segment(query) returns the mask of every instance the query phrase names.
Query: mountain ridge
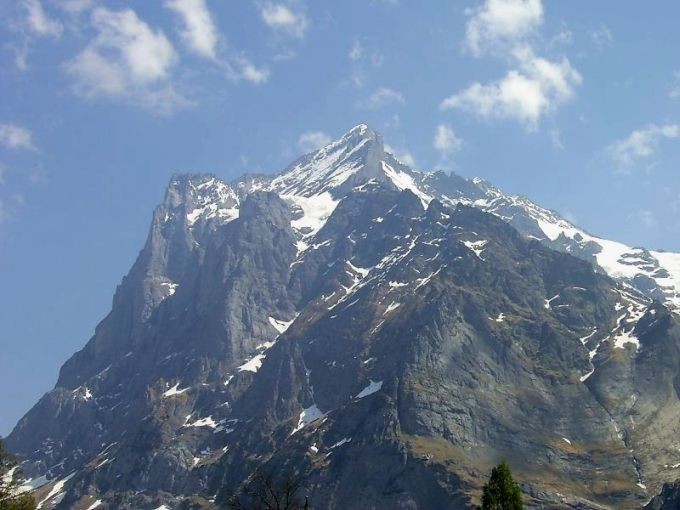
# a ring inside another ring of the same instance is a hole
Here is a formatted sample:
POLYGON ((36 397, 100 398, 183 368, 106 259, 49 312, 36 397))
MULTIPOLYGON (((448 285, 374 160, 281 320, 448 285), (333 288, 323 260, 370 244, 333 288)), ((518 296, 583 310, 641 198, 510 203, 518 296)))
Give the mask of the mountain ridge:
POLYGON ((264 466, 304 479, 313 504, 345 509, 359 494, 370 508, 466 508, 476 500, 483 475, 499 455, 518 462, 526 496, 535 504, 632 508, 640 506, 670 480, 677 458, 680 325, 663 278, 643 252, 606 264, 616 282, 592 264, 598 239, 527 200, 507 196, 487 184, 448 174, 414 172, 385 151, 381 135, 361 124, 333 143, 302 157, 277 176, 246 176, 227 183, 209 174, 173 176, 162 204, 156 208, 145 247, 117 290, 110 314, 97 326, 94 337, 62 367, 58 383, 19 423, 7 440, 8 447, 25 458, 24 467, 44 508, 133 507, 221 507, 229 491, 245 486, 254 469, 264 466), (619 275, 617 267, 637 264, 647 271, 640 280, 630 269, 619 275))

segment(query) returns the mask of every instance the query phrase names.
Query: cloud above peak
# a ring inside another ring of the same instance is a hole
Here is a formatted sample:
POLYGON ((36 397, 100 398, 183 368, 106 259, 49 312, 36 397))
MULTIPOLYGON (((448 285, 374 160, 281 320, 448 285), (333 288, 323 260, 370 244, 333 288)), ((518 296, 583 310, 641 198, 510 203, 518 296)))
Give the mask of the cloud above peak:
POLYGON ((260 8, 260 14, 262 19, 270 28, 287 34, 294 37, 300 38, 304 37, 305 32, 308 28, 309 22, 304 12, 294 10, 289 6, 282 3, 277 3, 267 2, 260 8))
POLYGON ((169 82, 171 70, 178 60, 175 50, 161 29, 154 30, 131 9, 114 11, 101 7, 92 11, 91 22, 98 34, 74 59, 67 63, 67 71, 76 79, 75 90, 82 96, 91 98, 103 96, 116 97, 125 97, 133 101, 150 107, 162 113, 167 113, 181 106, 185 106, 189 102, 175 91, 169 82))
POLYGON ((437 126, 433 142, 434 148, 439 151, 444 158, 445 158, 459 151, 463 145, 463 141, 457 136, 452 128, 444 123, 437 126))
POLYGON ((26 21, 29 28, 32 32, 39 36, 60 37, 63 31, 63 25, 58 21, 49 17, 45 11, 40 0, 22 0, 22 4, 26 12, 27 16, 26 21))
POLYGON ((398 104, 405 104, 405 99, 403 95, 400 91, 387 87, 378 87, 364 100, 358 103, 359 107, 370 110, 377 110, 389 105, 398 104))
POLYGON ((486 0, 482 6, 474 10, 467 11, 471 16, 466 27, 466 35, 465 44, 474 55, 478 56, 488 50, 496 48, 500 45, 508 45, 528 36, 543 23, 544 10, 541 0, 486 0))
POLYGON ((198 55, 213 60, 217 58, 217 45, 219 41, 219 34, 211 14, 208 9, 205 0, 165 0, 165 6, 180 16, 182 26, 180 32, 182 39, 189 48, 198 55))
POLYGON ((666 124, 662 125, 650 124, 643 128, 635 130, 627 137, 611 144, 607 149, 608 154, 622 172, 628 172, 632 166, 642 161, 647 160, 655 155, 662 140, 680 139, 680 125, 676 124, 666 124))
POLYGON ((551 113, 574 96, 575 90, 583 81, 581 74, 572 66, 568 58, 550 59, 537 55, 531 40, 544 21, 544 10, 541 0, 486 0, 481 7, 468 12, 470 18, 467 24, 465 43, 474 56, 478 57, 485 53, 491 53, 502 60, 509 68, 502 78, 486 83, 476 82, 444 99, 439 105, 442 110, 457 109, 487 120, 496 119, 508 119, 520 122, 529 130, 536 130, 542 117, 551 113))
POLYGON ((308 153, 316 150, 330 143, 333 139, 327 134, 320 131, 308 131, 301 134, 297 142, 298 146, 303 153, 308 153))
POLYGON ((33 140, 32 133, 26 128, 10 123, 0 123, 0 146, 14 150, 37 150, 33 140))
POLYGON ((530 47, 526 46, 512 52, 519 69, 511 69, 502 79, 486 84, 475 82, 467 88, 443 100, 440 106, 444 110, 454 108, 488 119, 511 119, 518 120, 530 129, 536 129, 541 117, 554 110, 573 96, 575 87, 581 84, 582 80, 580 73, 573 68, 566 57, 556 63, 541 57, 536 56, 530 47))

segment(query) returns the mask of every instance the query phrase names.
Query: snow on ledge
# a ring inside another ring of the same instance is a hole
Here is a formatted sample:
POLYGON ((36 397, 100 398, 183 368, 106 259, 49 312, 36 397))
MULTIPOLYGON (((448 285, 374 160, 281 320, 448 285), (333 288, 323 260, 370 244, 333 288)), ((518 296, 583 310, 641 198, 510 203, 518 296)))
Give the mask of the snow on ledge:
POLYGON ((297 426, 292 432, 291 435, 296 433, 307 425, 325 416, 325 415, 315 404, 303 410, 300 414, 297 426))
POLYGON ((283 321, 275 319, 272 317, 268 317, 269 323, 280 333, 278 334, 283 334, 290 326, 294 321, 294 319, 290 321, 283 321))
POLYGON ((376 382, 369 380, 370 381, 369 385, 364 388, 360 393, 355 396, 356 399, 361 399, 365 397, 373 394, 381 390, 383 383, 381 380, 376 382))
POLYGON ((163 393, 163 397, 169 397, 181 394, 185 392, 189 389, 189 387, 181 389, 178 389, 180 383, 178 382, 177 384, 163 393))
POLYGON ((237 368, 240 371, 248 371, 256 373, 262 365, 262 362, 266 356, 265 354, 258 354, 253 357, 237 368))

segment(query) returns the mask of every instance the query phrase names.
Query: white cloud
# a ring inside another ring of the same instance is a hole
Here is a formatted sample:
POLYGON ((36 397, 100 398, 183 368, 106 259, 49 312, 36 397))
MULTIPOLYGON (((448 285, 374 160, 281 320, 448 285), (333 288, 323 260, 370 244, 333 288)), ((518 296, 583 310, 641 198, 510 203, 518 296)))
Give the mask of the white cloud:
POLYGON ((675 80, 674 85, 673 85, 669 94, 670 98, 676 100, 680 99, 680 71, 676 71, 675 74, 675 80))
POLYGON ((190 102, 176 91, 169 80, 171 70, 177 61, 177 56, 172 45, 160 29, 154 30, 132 10, 112 11, 105 8, 97 8, 92 12, 91 21, 98 34, 82 52, 67 64, 67 70, 76 79, 75 89, 81 95, 90 98, 103 96, 125 98, 148 107, 160 113, 168 113, 180 107, 187 106, 190 102))
POLYGON ((258 67, 247 59, 243 57, 236 58, 235 64, 238 68, 238 74, 237 78, 244 79, 252 83, 257 84, 265 83, 269 78, 270 74, 268 69, 263 67, 258 67))
POLYGON ((39 36, 60 37, 63 30, 63 25, 58 21, 49 17, 41 4, 40 0, 23 0, 23 6, 26 10, 27 14, 27 24, 31 31, 39 36))
POLYGON ((308 19, 302 11, 296 12, 289 7, 281 3, 277 3, 267 2, 261 7, 260 14, 263 20, 269 27, 286 33, 294 37, 302 38, 309 24, 308 19))
POLYGON ((174 11, 181 17, 182 25, 180 33, 183 40, 188 47, 197 54, 203 57, 215 60, 217 58, 216 51, 219 40, 219 34, 210 12, 207 7, 205 0, 166 0, 165 6, 174 11))
POLYGON ((320 131, 308 131, 301 134, 297 142, 298 146, 304 153, 308 153, 318 149, 330 143, 333 139, 327 134, 320 131))
POLYGON ((363 47, 360 41, 355 40, 352 46, 348 55, 349 60, 353 62, 359 61, 363 55, 363 47))
POLYGON ((487 50, 508 45, 531 34, 543 21, 543 8, 541 0, 486 0, 483 6, 477 9, 469 11, 471 17, 467 24, 466 31, 466 44, 473 54, 478 56, 487 50))
POLYGON ((644 209, 640 209, 634 213, 630 215, 631 219, 634 219, 641 223, 643 226, 649 229, 656 228, 658 224, 656 217, 653 211, 644 209))
POLYGON ((93 4, 93 0, 59 0, 57 5, 62 9, 68 12, 73 14, 77 14, 82 12, 90 8, 93 4))
POLYGON ((553 147, 558 150, 564 150, 565 147, 562 138, 561 132, 557 129, 552 129, 549 134, 553 147))
POLYGON ((180 33, 185 44, 196 54, 213 61, 225 70, 229 78, 235 80, 245 80, 255 84, 265 83, 269 77, 269 69, 262 67, 258 67, 245 57, 232 51, 226 56, 218 57, 218 46, 220 42, 220 34, 213 18, 208 8, 205 0, 165 0, 166 7, 176 12, 181 17, 182 27, 180 33))
POLYGON ((608 147, 607 151, 610 157, 619 165, 619 169, 626 171, 635 164, 643 160, 648 159, 655 155, 661 140, 666 139, 680 139, 680 125, 676 124, 659 125, 651 124, 643 128, 634 131, 626 138, 615 142, 608 147))
POLYGON ((600 49, 610 46, 613 42, 613 35, 610 29, 606 25, 602 25, 600 28, 591 32, 591 38, 594 44, 600 49))
POLYGON ((433 142, 434 148, 440 152, 444 158, 458 151, 462 148, 463 142, 455 133, 451 127, 445 124, 441 124, 437 126, 433 142))
POLYGON ((363 101, 359 102, 359 106, 371 110, 376 110, 391 104, 404 104, 405 100, 403 94, 396 90, 386 87, 379 87, 363 101))
POLYGON ((519 70, 510 70, 504 78, 488 84, 474 83, 466 89, 447 98, 441 104, 441 109, 457 108, 484 118, 514 119, 524 123, 529 129, 535 129, 541 117, 572 97, 576 86, 582 82, 582 77, 571 65, 568 59, 564 58, 559 62, 552 62, 536 55, 529 46, 515 48, 512 55, 519 65, 519 70))
POLYGON ((417 165, 415 157, 408 151, 404 149, 390 146, 385 143, 385 150, 392 155, 399 161, 411 168, 414 169, 417 165))
POLYGON ((550 41, 550 46, 567 46, 573 43, 573 35, 571 31, 566 29, 564 29, 553 37, 550 41))
POLYGON ((32 133, 25 128, 12 124, 0 124, 0 145, 13 150, 37 150, 33 142, 32 133))

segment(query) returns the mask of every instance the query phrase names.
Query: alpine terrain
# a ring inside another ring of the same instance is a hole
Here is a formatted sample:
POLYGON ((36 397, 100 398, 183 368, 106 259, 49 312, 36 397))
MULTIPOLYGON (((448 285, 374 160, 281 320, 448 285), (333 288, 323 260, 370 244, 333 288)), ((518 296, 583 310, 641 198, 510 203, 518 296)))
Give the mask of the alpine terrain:
POLYGON ((415 172, 385 150, 381 135, 361 124, 332 143, 299 159, 278 175, 246 175, 228 184, 212 175, 175 175, 154 212, 146 244, 114 294, 112 308, 85 346, 63 365, 57 383, 19 422, 6 440, 7 449, 22 459, 26 488, 33 488, 41 509, 137 509, 226 508, 230 496, 247 488, 258 472, 298 481, 312 509, 456 509, 477 506, 490 469, 504 458, 512 468, 528 508, 669 508, 678 502, 680 451, 680 254, 653 251, 597 237, 525 198, 507 195, 481 179, 466 180, 454 174, 415 172))

